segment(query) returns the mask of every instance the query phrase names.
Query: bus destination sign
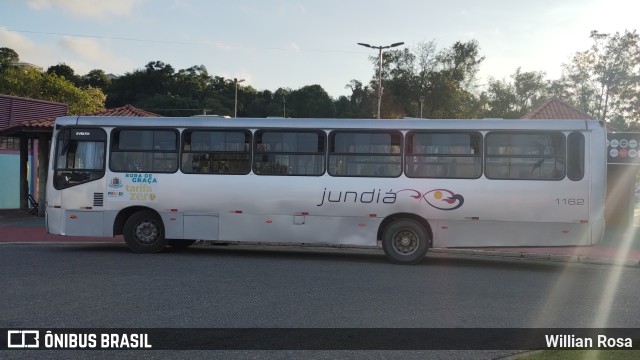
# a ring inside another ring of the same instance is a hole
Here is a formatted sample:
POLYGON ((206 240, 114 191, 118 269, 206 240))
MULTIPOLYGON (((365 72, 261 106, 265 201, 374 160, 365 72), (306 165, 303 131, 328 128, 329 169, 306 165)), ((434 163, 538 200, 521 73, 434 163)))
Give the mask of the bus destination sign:
POLYGON ((640 165, 640 133, 621 132, 607 133, 607 164, 619 164, 640 165))

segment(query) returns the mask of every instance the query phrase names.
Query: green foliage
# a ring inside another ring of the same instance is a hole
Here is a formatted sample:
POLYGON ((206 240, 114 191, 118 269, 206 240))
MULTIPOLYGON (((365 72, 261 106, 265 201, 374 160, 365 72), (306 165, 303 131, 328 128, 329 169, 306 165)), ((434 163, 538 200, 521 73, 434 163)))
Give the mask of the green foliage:
POLYGON ((0 93, 10 95, 44 100, 65 103, 69 105, 69 114, 85 114, 100 111, 104 109, 105 96, 100 89, 94 88, 90 88, 82 89, 78 88, 72 83, 64 78, 54 74, 43 73, 36 69, 32 68, 18 68, 12 67, 4 70, 0 79, 0 93))
POLYGON ((489 79, 486 93, 486 108, 483 117, 509 118, 520 118, 534 107, 548 98, 549 94, 549 87, 548 83, 544 78, 544 73, 540 72, 522 72, 519 67, 511 77, 512 81, 489 79))
POLYGON ((110 85, 111 81, 108 77, 103 70, 99 69, 92 70, 81 78, 82 86, 87 87, 99 88, 104 92, 109 85, 110 85))
MULTIPOLYGON (((392 50, 383 53, 383 69, 382 73, 383 89, 381 112, 381 118, 420 117, 420 96, 424 97, 422 116, 428 118, 470 118, 478 116, 481 109, 480 96, 474 93, 477 73, 484 58, 480 54, 479 43, 473 40, 468 42, 456 42, 451 47, 437 50, 434 42, 422 43, 417 46, 414 53, 410 49, 392 50)), ((370 81, 370 88, 377 89, 377 77, 378 57, 371 56, 371 60, 376 69, 374 78, 370 81)), ((366 103, 372 103, 377 107, 376 90, 367 95, 374 97, 366 103)))
POLYGON ((80 76, 76 75, 74 70, 68 65, 64 63, 60 63, 49 67, 46 72, 48 74, 54 74, 59 76, 71 82, 76 86, 81 86, 82 81, 80 76))
POLYGON ((616 123, 623 130, 628 127, 635 128, 640 119, 640 37, 636 31, 625 30, 625 33, 605 34, 592 30, 590 37, 593 43, 589 50, 578 52, 574 55, 569 64, 564 64, 561 78, 554 82, 552 86, 554 94, 572 103, 595 118, 616 123))
POLYGON ((2 47, 1 49, 0 47, 0 71, 8 67, 11 63, 20 61, 19 60, 19 56, 17 52, 16 52, 12 49, 6 47, 2 47))
POLYGON ((327 117, 330 118, 334 116, 334 105, 332 100, 323 88, 319 85, 312 85, 310 86, 306 86, 292 92, 287 98, 287 116, 301 118, 327 117))

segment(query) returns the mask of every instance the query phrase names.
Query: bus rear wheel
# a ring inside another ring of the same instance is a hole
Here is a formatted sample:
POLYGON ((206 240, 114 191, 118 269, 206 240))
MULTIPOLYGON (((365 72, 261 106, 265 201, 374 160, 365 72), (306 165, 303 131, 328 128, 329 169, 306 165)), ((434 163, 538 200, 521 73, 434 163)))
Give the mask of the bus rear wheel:
POLYGON ((401 219, 393 222, 386 228, 383 234, 382 244, 385 254, 389 260, 397 264, 415 264, 420 262, 424 257, 428 249, 429 237, 427 232, 422 225, 415 221, 410 219, 401 219))
POLYGON ((154 212, 148 211, 140 211, 135 213, 126 221, 123 233, 125 241, 131 250, 137 253, 155 253, 163 250, 167 246, 167 241, 164 236, 164 227, 161 218, 154 212))

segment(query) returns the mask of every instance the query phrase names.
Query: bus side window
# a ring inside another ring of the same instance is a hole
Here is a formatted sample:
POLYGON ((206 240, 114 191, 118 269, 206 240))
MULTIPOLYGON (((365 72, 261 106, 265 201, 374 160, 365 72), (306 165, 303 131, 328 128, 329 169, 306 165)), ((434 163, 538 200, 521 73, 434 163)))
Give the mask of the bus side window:
POLYGON ((414 178, 479 178, 482 173, 481 163, 482 159, 481 149, 482 135, 477 132, 445 131, 411 131, 406 135, 407 141, 405 163, 405 175, 414 178))
POLYGON ((567 138, 567 177, 573 181, 579 181, 584 177, 585 157, 585 139, 583 134, 579 132, 571 132, 567 138))

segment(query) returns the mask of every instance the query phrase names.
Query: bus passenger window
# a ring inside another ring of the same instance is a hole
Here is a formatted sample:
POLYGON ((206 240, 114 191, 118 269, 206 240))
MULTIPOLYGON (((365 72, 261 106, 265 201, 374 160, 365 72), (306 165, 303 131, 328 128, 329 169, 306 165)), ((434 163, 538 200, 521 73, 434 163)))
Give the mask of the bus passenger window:
POLYGON ((405 173, 407 177, 418 178, 479 178, 482 173, 481 162, 482 156, 481 151, 482 135, 477 133, 434 131, 412 131, 407 134, 406 138, 405 173))
POLYGON ((252 168, 257 175, 302 175, 319 176, 324 173, 325 132, 317 130, 283 131, 269 130, 258 130, 256 134, 254 163, 252 168))
POLYGON ((330 135, 329 168, 329 174, 333 176, 378 177, 396 177, 402 174, 402 158, 401 154, 402 144, 402 134, 397 131, 346 131, 333 131, 330 135))
POLYGON ((567 177, 573 181, 579 181, 584 177, 585 157, 585 139, 583 134, 578 132, 571 132, 567 138, 567 177))
POLYGON ((489 179, 535 180, 562 180, 565 176, 565 168, 566 156, 565 137, 562 132, 535 132, 531 131, 515 132, 506 132, 494 131, 486 135, 486 145, 487 153, 485 159, 485 174, 489 179))
POLYGON ((166 172, 168 173, 177 171, 178 163, 177 155, 178 151, 177 145, 178 131, 171 129, 120 129, 116 128, 112 132, 111 138, 110 169, 115 172, 155 172, 159 173, 166 172))
POLYGON ((249 145, 251 141, 251 133, 247 130, 184 130, 182 138, 182 155, 181 168, 182 172, 192 174, 248 174, 250 171, 250 156, 249 145))

